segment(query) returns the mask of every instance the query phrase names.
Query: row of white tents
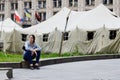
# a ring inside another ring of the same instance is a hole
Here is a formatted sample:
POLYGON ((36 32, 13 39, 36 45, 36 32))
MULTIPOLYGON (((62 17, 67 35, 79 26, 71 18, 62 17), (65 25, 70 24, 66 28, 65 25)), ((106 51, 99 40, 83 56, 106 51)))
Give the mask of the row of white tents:
POLYGON ((22 28, 18 25, 10 20, 10 19, 6 19, 6 21, 1 22, 0 25, 2 26, 1 31, 1 38, 4 42, 4 46, 3 50, 6 51, 18 52, 22 52, 22 46, 24 45, 24 41, 22 41, 22 34, 34 34, 36 37, 36 42, 41 46, 43 51, 46 52, 58 53, 60 50, 61 43, 62 31, 63 33, 66 25, 66 32, 68 32, 68 40, 63 41, 61 53, 72 52, 78 52, 86 54, 100 52, 112 52, 116 53, 120 52, 119 47, 120 31, 119 33, 120 25, 120 20, 119 18, 115 16, 116 15, 103 5, 102 4, 92 10, 88 11, 80 11, 82 12, 71 11, 70 9, 66 8, 61 9, 61 11, 57 13, 57 14, 45 21, 31 27, 27 28, 22 28), (116 35, 115 39, 110 39, 110 31, 113 31, 111 30, 116 31, 116 35), (94 33, 93 38, 94 39, 88 40, 88 32, 92 32, 94 33), (43 36, 44 34, 48 34, 48 41, 44 42, 43 40, 43 36), (5 28, 5 26, 7 26, 10 28, 5 28), (70 13, 69 18, 68 18, 68 14, 70 13), (67 21, 67 17, 68 19, 68 23, 67 21))

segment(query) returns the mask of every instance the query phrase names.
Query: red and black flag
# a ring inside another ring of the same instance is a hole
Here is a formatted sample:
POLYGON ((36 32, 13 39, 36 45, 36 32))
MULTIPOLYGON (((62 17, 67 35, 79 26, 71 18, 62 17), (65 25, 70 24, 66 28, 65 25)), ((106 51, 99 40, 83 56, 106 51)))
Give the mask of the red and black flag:
POLYGON ((40 22, 41 22, 41 18, 36 10, 35 14, 35 18, 40 22))

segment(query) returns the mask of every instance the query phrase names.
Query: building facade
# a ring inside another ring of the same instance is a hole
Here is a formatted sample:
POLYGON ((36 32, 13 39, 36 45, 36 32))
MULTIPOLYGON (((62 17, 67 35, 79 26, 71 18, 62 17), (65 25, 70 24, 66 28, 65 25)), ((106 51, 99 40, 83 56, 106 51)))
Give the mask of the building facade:
POLYGON ((17 10, 20 16, 25 18, 25 20, 24 24, 32 25, 37 24, 37 22, 35 18, 35 12, 36 10, 39 14, 41 18, 41 21, 43 21, 49 18, 54 15, 59 11, 62 9, 60 8, 66 7, 73 10, 78 11, 87 11, 92 9, 102 3, 106 6, 112 11, 115 12, 119 17, 120 15, 120 0, 0 0, 0 20, 3 20, 9 17, 14 20, 15 20, 14 15, 15 10, 17 10), (27 8, 29 12, 30 12, 32 17, 31 18, 31 19, 26 17, 25 15, 24 8, 27 8))

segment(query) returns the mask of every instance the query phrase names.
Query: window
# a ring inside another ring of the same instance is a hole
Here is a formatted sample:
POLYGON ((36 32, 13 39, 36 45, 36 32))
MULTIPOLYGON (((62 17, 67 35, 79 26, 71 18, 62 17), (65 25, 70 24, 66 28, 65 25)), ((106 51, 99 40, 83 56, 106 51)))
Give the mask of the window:
POLYGON ((4 19, 4 14, 0 14, 0 21, 3 21, 4 19))
POLYGON ((54 7, 58 8, 62 6, 61 4, 62 4, 61 0, 53 0, 53 7, 54 7))
POLYGON ((94 32, 88 32, 87 35, 87 40, 89 40, 93 39, 94 35, 94 32))
POLYGON ((69 32, 64 32, 63 34, 63 38, 64 42, 66 40, 68 40, 69 32))
POLYGON ((4 4, 0 4, 0 11, 4 11, 4 4))
POLYGON ((11 10, 14 10, 14 3, 11 3, 11 10))
POLYGON ((29 24, 22 24, 22 27, 25 28, 31 27, 31 25, 29 24))
POLYGON ((11 3, 11 10, 17 10, 18 8, 18 3, 11 3))
POLYGON ((94 6, 95 4, 95 0, 86 0, 86 5, 91 6, 91 5, 94 6))
POLYGON ((11 14, 11 18, 14 22, 15 21, 14 14, 11 14))
POLYGON ((27 7, 27 2, 24 2, 24 7, 27 7))
POLYGON ((43 8, 46 8, 46 1, 43 1, 43 8))
POLYGON ((89 0, 86 0, 86 5, 89 5, 89 0))
POLYGON ((42 0, 38 1, 38 8, 46 8, 46 1, 44 0, 40 1, 42 0))
POLYGON ((77 7, 78 5, 78 0, 74 0, 74 7, 77 7))
POLYGON ((47 42, 48 40, 48 38, 49 34, 43 34, 43 42, 47 42))
POLYGON ((110 30, 109 37, 109 39, 115 39, 116 38, 117 30, 110 30))
POLYGON ((61 7, 62 5, 62 4, 61 0, 58 0, 58 7, 61 7))
POLYGON ((53 0, 53 7, 57 7, 57 0, 53 0))
POLYGON ((103 0, 103 4, 113 4, 113 0, 103 0))
POLYGON ((103 0, 103 4, 107 4, 107 0, 103 0))
POLYGON ((22 41, 26 41, 27 39, 27 35, 29 34, 22 34, 22 41))
POLYGON ((109 9, 109 10, 113 12, 113 9, 109 9))
POLYGON ((72 7, 72 6, 77 7, 78 5, 78 0, 69 0, 69 6, 72 7))
POLYGON ((69 0, 69 6, 71 7, 73 3, 72 0, 69 0))
POLYGON ((54 15, 58 12, 53 12, 53 16, 54 15))
POLYGON ((109 0, 109 4, 113 4, 113 0, 109 0))
POLYGON ((91 5, 95 6, 93 5, 95 5, 95 0, 91 0, 91 5))
POLYGON ((44 11, 43 15, 43 19, 41 20, 45 21, 46 19, 46 13, 44 11))
POLYGON ((33 8, 32 7, 32 3, 30 1, 29 3, 29 9, 33 8))
POLYGON ((45 21, 46 19, 46 12, 40 12, 39 14, 41 17, 41 21, 45 21))
POLYGON ((32 3, 30 2, 24 2, 24 7, 30 9, 32 8, 32 3))

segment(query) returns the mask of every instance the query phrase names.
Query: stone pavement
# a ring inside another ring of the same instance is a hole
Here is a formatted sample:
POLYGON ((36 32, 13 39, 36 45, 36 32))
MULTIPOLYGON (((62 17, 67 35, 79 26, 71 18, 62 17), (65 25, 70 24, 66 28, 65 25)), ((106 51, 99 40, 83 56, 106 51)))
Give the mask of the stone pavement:
POLYGON ((8 79, 7 74, 6 76, 7 70, 2 71, 4 70, 0 71, 0 80, 4 80, 8 79))
POLYGON ((37 70, 35 69, 36 70, 24 69, 13 69, 13 77, 15 77, 10 80, 120 80, 120 59, 109 59, 107 60, 97 60, 87 61, 83 61, 67 63, 58 64, 54 65, 43 66, 39 69, 41 70, 37 70))

